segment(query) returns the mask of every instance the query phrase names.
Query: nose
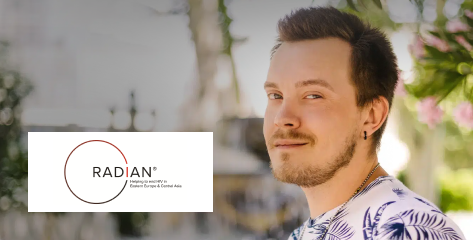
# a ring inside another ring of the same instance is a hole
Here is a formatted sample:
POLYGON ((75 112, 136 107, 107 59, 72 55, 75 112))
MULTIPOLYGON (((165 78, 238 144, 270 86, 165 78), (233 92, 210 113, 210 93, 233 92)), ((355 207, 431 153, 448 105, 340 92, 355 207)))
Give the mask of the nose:
POLYGON ((290 108, 287 104, 282 104, 274 120, 274 123, 276 127, 283 129, 294 129, 299 128, 300 124, 300 120, 294 110, 291 110, 291 106, 290 108))

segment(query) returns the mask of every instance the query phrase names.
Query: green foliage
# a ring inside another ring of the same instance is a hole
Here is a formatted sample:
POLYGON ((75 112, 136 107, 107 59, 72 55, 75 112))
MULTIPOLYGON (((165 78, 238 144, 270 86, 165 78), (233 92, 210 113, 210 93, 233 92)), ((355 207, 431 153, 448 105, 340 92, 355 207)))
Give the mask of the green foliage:
POLYGON ((338 8, 344 11, 351 13, 368 22, 373 26, 378 28, 382 28, 385 30, 396 30, 402 26, 402 24, 393 22, 386 10, 382 8, 381 2, 376 0, 364 1, 353 1, 347 0, 345 7, 341 2, 338 8))
POLYGON ((411 94, 420 99, 430 96, 437 96, 438 102, 442 101, 445 98, 457 87, 461 86, 462 81, 464 81, 464 76, 455 71, 456 72, 443 69, 434 69, 427 72, 422 82, 416 82, 406 88, 411 94))
MULTIPOLYGON (((356 0, 358 1, 350 0, 346 0, 346 3, 349 9, 355 12, 361 12, 359 7, 356 6, 360 4, 362 8, 366 10, 365 14, 368 12, 368 8, 371 12, 371 10, 374 10, 368 6, 374 5, 377 9, 384 11, 386 9, 383 9, 383 5, 380 0, 356 0)), ((424 0, 408 0, 411 2, 416 6, 418 11, 420 14, 418 15, 422 15, 423 10, 424 0)), ((385 14, 386 16, 389 14, 385 14)))
POLYGON ((5 210, 11 207, 25 207, 26 202, 28 162, 26 148, 25 144, 21 142, 21 135, 22 133, 20 120, 21 112, 21 108, 20 104, 22 100, 33 88, 26 79, 18 72, 9 67, 7 63, 7 54, 8 44, 4 42, 0 42, 0 187, 0 211, 5 210))
MULTIPOLYGON (((446 169, 442 171, 439 176, 440 196, 439 207, 443 212, 454 211, 473 211, 473 168, 467 169, 458 169, 460 170, 453 171, 446 169)), ((403 184, 407 186, 407 175, 405 171, 400 171, 397 177, 403 184)))
POLYGON ((135 237, 139 237, 144 235, 143 227, 148 224, 149 218, 149 213, 133 212, 120 212, 116 213, 112 213, 114 217, 117 222, 118 231, 120 236, 135 237))
POLYGON ((450 211, 457 211, 462 210, 473 211, 473 169, 461 169, 456 171, 447 171, 440 176, 440 181, 441 193, 440 198, 441 200, 439 206, 441 210, 445 212, 450 211))
MULTIPOLYGON (((414 82, 404 87, 410 94, 402 101, 416 119, 416 105, 419 99, 435 95, 439 104, 447 113, 443 118, 446 129, 445 144, 445 162, 450 170, 446 170, 440 174, 439 181, 441 194, 439 207, 444 211, 473 210, 473 131, 458 126, 452 116, 452 111, 461 101, 469 101, 473 103, 473 51, 469 52, 465 47, 456 40, 458 36, 463 37, 473 47, 473 31, 451 33, 447 31, 446 26, 448 19, 442 15, 444 2, 438 1, 437 12, 438 16, 433 24, 435 27, 435 31, 427 31, 424 36, 433 36, 446 42, 449 47, 449 51, 440 51, 436 46, 424 45, 425 55, 417 60, 414 67, 416 73, 414 82)), ((395 30, 404 24, 393 23, 382 3, 380 8, 377 0, 360 0, 354 1, 346 0, 347 6, 344 10, 354 14, 369 22, 373 25, 384 30, 395 30)), ((473 30, 473 20, 461 13, 466 9, 473 10, 473 0, 465 0, 459 13, 461 21, 469 25, 473 30)), ((424 0, 410 0, 417 8, 420 16, 422 16, 424 0)), ((398 179, 407 186, 407 173, 403 171, 399 173, 398 179)), ((423 124, 416 124, 415 130, 419 131, 418 137, 428 128, 423 124)), ((417 26, 421 25, 423 19, 418 19, 417 26)), ((415 139, 415 142, 422 139, 415 139)))
POLYGON ((397 179, 403 183, 406 187, 410 187, 408 186, 407 173, 404 171, 400 171, 397 176, 397 179))
POLYGON ((473 131, 469 131, 466 129, 461 128, 451 119, 447 119, 445 124, 446 128, 446 133, 444 147, 445 145, 445 163, 450 169, 455 170, 466 168, 473 168, 473 147, 473 131))
MULTIPOLYGON (((438 105, 444 102, 443 106, 448 115, 452 115, 453 108, 462 101, 469 101, 473 103, 473 84, 471 83, 473 76, 473 51, 470 49, 473 44, 473 20, 464 14, 459 20, 463 22, 464 26, 468 26, 471 30, 457 29, 451 33, 447 30, 447 23, 443 20, 436 21, 436 31, 428 31, 424 34, 418 34, 424 43, 420 45, 426 53, 422 56, 417 56, 414 69, 416 74, 415 80, 410 84, 405 86, 406 90, 413 96, 418 99, 422 99, 431 96, 436 97, 438 105)), ((473 11, 473 5, 466 1, 462 6, 464 11, 468 9, 473 11)), ((413 48, 420 48, 416 44, 413 48)))
POLYGON ((347 0, 347 4, 352 10, 357 11, 358 11, 353 0, 347 0))

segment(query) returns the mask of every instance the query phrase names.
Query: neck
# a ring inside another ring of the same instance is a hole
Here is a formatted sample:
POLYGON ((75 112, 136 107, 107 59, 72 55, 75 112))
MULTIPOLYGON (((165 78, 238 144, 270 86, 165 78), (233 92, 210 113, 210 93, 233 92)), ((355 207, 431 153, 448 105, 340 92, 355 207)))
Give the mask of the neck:
MULTIPOLYGON (((314 218, 342 204, 348 200, 363 182, 378 163, 377 155, 368 160, 365 158, 357 158, 354 156, 349 165, 338 170, 332 178, 326 182, 317 186, 308 188, 302 188, 306 196, 310 211, 311 218, 314 218)), ((363 186, 362 189, 366 187, 367 185, 380 176, 387 176, 387 173, 380 165, 363 186)))

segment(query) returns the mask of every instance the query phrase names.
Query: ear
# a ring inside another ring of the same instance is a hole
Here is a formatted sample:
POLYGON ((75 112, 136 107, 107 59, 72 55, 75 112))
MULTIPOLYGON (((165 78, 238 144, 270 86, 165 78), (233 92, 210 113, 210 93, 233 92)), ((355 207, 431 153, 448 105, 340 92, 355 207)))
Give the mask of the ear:
POLYGON ((385 97, 381 96, 376 99, 373 100, 366 110, 367 110, 367 115, 363 126, 362 137, 364 137, 364 130, 365 132, 366 130, 368 138, 370 136, 380 128, 386 120, 389 112, 389 103, 385 97))

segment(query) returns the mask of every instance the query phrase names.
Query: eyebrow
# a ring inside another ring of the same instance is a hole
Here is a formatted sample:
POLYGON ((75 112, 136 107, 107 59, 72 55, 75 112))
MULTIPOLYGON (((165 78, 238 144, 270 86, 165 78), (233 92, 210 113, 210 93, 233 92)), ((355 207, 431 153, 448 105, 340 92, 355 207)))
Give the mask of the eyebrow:
POLYGON ((269 88, 278 88, 277 84, 272 82, 265 82, 264 85, 264 89, 269 88))
MULTIPOLYGON (((297 82, 295 85, 296 88, 299 88, 312 85, 318 85, 329 89, 332 91, 334 91, 333 87, 327 82, 325 80, 319 79, 308 79, 310 80, 305 80, 297 82)), ((265 82, 264 84, 264 88, 278 88, 278 86, 276 83, 270 82, 265 82)))

